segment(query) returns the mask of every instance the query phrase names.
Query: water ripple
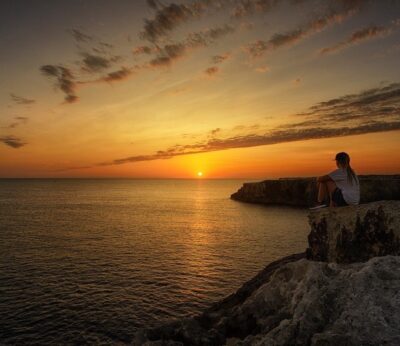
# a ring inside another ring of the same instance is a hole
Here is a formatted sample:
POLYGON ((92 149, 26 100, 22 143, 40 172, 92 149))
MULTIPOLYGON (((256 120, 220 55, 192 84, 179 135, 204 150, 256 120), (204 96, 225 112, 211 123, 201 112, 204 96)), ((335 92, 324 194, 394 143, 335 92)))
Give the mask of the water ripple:
POLYGON ((308 228, 305 210, 257 206, 233 202, 227 197, 241 185, 241 181, 187 181, 83 180, 0 180, 0 344, 128 344, 137 328, 154 326, 172 319, 196 314, 213 302, 231 293, 261 269, 266 263, 285 255, 303 250, 308 228))

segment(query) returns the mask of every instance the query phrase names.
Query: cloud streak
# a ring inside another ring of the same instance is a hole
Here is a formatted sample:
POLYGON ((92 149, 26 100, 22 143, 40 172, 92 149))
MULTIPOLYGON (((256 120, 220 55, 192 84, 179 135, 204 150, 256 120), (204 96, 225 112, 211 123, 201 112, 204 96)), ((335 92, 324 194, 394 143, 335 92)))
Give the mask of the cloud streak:
POLYGON ((212 63, 214 64, 218 64, 222 63, 230 58, 232 56, 228 53, 226 53, 222 55, 216 55, 211 58, 212 63))
POLYGON ((155 15, 153 19, 145 19, 145 22, 143 30, 140 34, 140 37, 151 42, 157 42, 159 38, 166 35, 178 26, 183 23, 194 17, 196 14, 190 6, 183 4, 178 4, 172 3, 168 5, 163 5, 153 1, 149 3, 153 9, 157 9, 155 15))
POLYGON ((7 128, 15 128, 21 125, 22 124, 26 124, 28 122, 28 118, 26 117, 20 116, 16 116, 18 117, 14 117, 14 121, 9 125, 8 124, 7 128))
POLYGON ((356 31, 351 34, 347 39, 332 46, 321 49, 320 52, 321 55, 330 54, 344 49, 361 42, 373 39, 379 37, 383 37, 388 35, 391 33, 391 29, 386 27, 378 26, 373 25, 356 31))
POLYGON ((19 96, 16 95, 12 93, 10 93, 10 98, 11 96, 12 101, 19 105, 28 105, 32 104, 36 102, 35 100, 26 98, 19 96))
POLYGON ((207 68, 204 72, 207 76, 212 77, 216 75, 218 72, 219 74, 219 68, 217 66, 214 66, 207 68))
POLYGON ((377 88, 369 89, 357 94, 346 95, 341 97, 318 103, 310 108, 305 112, 296 115, 308 119, 305 121, 317 121, 322 120, 326 122, 337 123, 360 121, 369 122, 382 119, 391 120, 395 119, 400 121, 400 83, 394 83, 377 88))
POLYGON ((93 41, 93 37, 89 35, 85 34, 85 33, 78 29, 71 29, 69 32, 77 43, 87 43, 93 41))
POLYGON ((55 86, 65 94, 64 99, 66 103, 72 103, 77 102, 78 98, 75 93, 76 89, 76 85, 75 79, 70 69, 67 68, 60 65, 43 65, 40 69, 42 74, 55 80, 55 86))
MULTIPOLYGON (((118 165, 128 163, 132 163, 165 159, 170 159, 179 156, 226 150, 238 148, 244 148, 307 140, 349 136, 362 134, 400 130, 400 119, 399 121, 387 122, 378 121, 355 127, 346 126, 331 128, 316 127, 299 129, 277 130, 264 134, 252 134, 241 136, 230 137, 222 139, 211 139, 203 143, 191 145, 177 145, 165 150, 160 150, 153 154, 147 155, 140 155, 123 158, 101 163, 95 166, 118 165)), ((91 168, 86 166, 85 168, 91 168)))
POLYGON ((88 72, 92 73, 101 72, 108 69, 113 66, 111 65, 116 62, 121 58, 118 56, 113 56, 109 57, 109 58, 104 56, 91 54, 89 53, 82 53, 83 57, 82 63, 83 65, 82 69, 87 72, 88 72))
POLYGON ((321 31, 327 27, 341 22, 351 16, 358 11, 363 1, 349 1, 343 3, 341 7, 337 9, 331 9, 326 13, 318 18, 314 19, 295 29, 287 32, 275 33, 268 41, 258 40, 243 47, 243 50, 253 58, 256 58, 261 56, 268 52, 273 51, 285 46, 291 46, 312 35, 321 31))
MULTIPOLYGON (((157 46, 157 49, 152 50, 157 54, 144 66, 148 66, 152 68, 165 67, 170 66, 174 63, 187 55, 195 49, 207 47, 215 42, 219 39, 236 31, 235 28, 230 25, 226 24, 224 25, 206 29, 196 32, 189 33, 183 41, 167 44, 161 47, 157 46)), ((139 52, 146 51, 146 54, 152 54, 147 48, 139 48, 139 52)), ((219 56, 219 59, 227 59, 229 56, 219 56)))
POLYGON ((0 136, 0 142, 12 148, 17 149, 22 147, 28 143, 25 142, 20 138, 10 135, 8 136, 0 136))
POLYGON ((240 133, 223 137, 223 132, 221 128, 217 128, 205 134, 204 140, 199 140, 193 143, 175 145, 148 155, 137 155, 100 163, 90 166, 80 167, 86 168, 165 159, 169 159, 179 156, 241 148, 245 148, 291 142, 318 139, 400 130, 400 82, 363 91, 357 94, 346 95, 318 103, 310 107, 307 111, 292 115, 296 118, 301 118, 295 123, 281 125, 267 131, 262 132, 259 124, 252 126, 237 126, 234 130, 240 133))
POLYGON ((162 38, 169 35, 174 29, 191 20, 199 18, 204 15, 210 10, 219 10, 223 9, 227 6, 231 6, 236 0, 194 0, 187 3, 171 3, 167 5, 164 4, 160 1, 154 0, 150 0, 146 2, 150 8, 155 11, 154 17, 151 19, 146 19, 142 30, 139 35, 139 37, 150 42, 155 43, 159 41, 162 38))
MULTIPOLYGON (((84 71, 90 74, 91 79, 87 80, 77 79, 72 69, 61 64, 55 65, 50 64, 41 66, 40 70, 42 74, 54 80, 56 89, 61 90, 65 95, 64 99, 66 103, 73 103, 78 101, 79 99, 76 93, 78 87, 87 86, 92 84, 106 82, 106 83, 119 82, 127 79, 136 72, 152 69, 169 67, 177 61, 183 58, 195 49, 207 47, 226 35, 235 32, 235 28, 231 25, 225 24, 225 25, 204 29, 197 32, 191 32, 180 42, 172 42, 164 45, 160 45, 154 42, 150 43, 153 46, 145 45, 137 46, 132 52, 135 57, 142 55, 149 56, 149 61, 129 67, 125 66, 121 66, 113 71, 112 70, 116 62, 120 61, 123 57, 111 54, 109 50, 112 46, 105 43, 99 42, 107 49, 102 51, 96 50, 96 54, 85 52, 79 52, 83 59, 78 62, 80 68, 80 72, 84 71)), ((72 33, 77 43, 92 43, 96 41, 93 37, 85 34, 73 28, 72 33)), ((152 1, 153 7, 161 6, 162 8, 160 13, 169 12, 157 1, 152 1)), ((228 55, 220 56, 214 58, 222 61, 228 58, 228 55)), ((198 0, 197 5, 203 4, 206 0, 198 0)), ((176 11, 175 7, 167 6, 172 11, 176 11)))
POLYGON ((134 70, 130 68, 122 67, 121 69, 108 73, 106 76, 102 77, 99 81, 109 82, 114 82, 121 81, 126 79, 134 73, 134 70))

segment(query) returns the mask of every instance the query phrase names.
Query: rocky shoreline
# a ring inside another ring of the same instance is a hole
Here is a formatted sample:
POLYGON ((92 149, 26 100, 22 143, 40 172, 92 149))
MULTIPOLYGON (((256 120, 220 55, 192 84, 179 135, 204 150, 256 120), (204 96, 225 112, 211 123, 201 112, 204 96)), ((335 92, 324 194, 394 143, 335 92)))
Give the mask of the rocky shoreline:
POLYGON ((303 253, 291 255, 269 264, 252 279, 244 284, 237 292, 214 304, 200 315, 166 324, 156 328, 138 330, 133 341, 133 345, 312 345, 316 346, 359 345, 400 345, 400 201, 380 201, 363 205, 338 208, 328 208, 310 212, 309 220, 311 228, 309 238, 309 248, 303 253))
MULTIPOLYGON (((317 193, 316 178, 282 178, 275 180, 267 180, 259 182, 250 183, 246 183, 236 192, 231 195, 231 198, 238 201, 250 203, 282 205, 301 207, 309 207, 315 204, 317 193)), ((400 200, 400 175, 359 175, 360 182, 361 198, 360 203, 368 203, 381 200, 400 200)))

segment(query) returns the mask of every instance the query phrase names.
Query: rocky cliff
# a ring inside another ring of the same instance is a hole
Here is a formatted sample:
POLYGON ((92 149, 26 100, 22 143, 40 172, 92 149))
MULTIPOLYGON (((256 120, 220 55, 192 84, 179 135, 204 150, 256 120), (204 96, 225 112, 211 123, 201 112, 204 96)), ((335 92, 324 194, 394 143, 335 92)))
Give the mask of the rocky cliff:
MULTIPOLYGON (((275 204, 304 207, 308 207, 314 205, 316 201, 317 191, 317 187, 315 178, 283 178, 276 180, 267 180, 260 182, 250 183, 246 183, 235 193, 231 195, 232 199, 244 202, 266 204, 275 204)), ((400 200, 400 175, 360 175, 361 203, 367 203, 380 200, 400 200)))
POLYGON ((300 345, 330 346, 350 345, 400 345, 400 256, 386 256, 374 258, 364 263, 356 263, 348 265, 311 261, 294 257, 286 258, 272 264, 264 269, 253 282, 248 283, 234 295, 215 305, 198 317, 179 321, 150 330, 138 332, 134 344, 139 345, 300 345))
POLYGON ((337 208, 326 208, 309 212, 309 222, 311 227, 311 231, 308 237, 309 247, 307 250, 307 257, 312 260, 344 263, 348 263, 366 261, 372 257, 388 255, 400 255, 400 201, 380 201, 367 204, 337 208))
POLYGON ((157 328, 138 331, 133 341, 135 345, 310 345, 318 346, 400 345, 400 256, 390 255, 399 253, 400 201, 382 201, 354 207, 330 208, 311 212, 309 218, 311 229, 307 253, 298 254, 286 257, 270 264, 251 280, 243 285, 237 292, 217 303, 196 317, 175 321, 157 328))

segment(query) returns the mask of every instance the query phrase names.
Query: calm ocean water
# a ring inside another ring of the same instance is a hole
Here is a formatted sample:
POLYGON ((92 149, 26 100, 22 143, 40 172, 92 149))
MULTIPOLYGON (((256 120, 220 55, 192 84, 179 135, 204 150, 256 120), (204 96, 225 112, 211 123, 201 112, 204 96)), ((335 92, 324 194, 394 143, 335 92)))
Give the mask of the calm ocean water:
POLYGON ((244 181, 234 180, 0 180, 0 344, 110 344, 129 342, 137 328, 155 326, 168 320, 198 313, 213 302, 233 292, 271 261, 305 249, 308 231, 307 210, 280 207, 270 207, 246 204, 230 200, 229 196, 241 186, 244 181))

